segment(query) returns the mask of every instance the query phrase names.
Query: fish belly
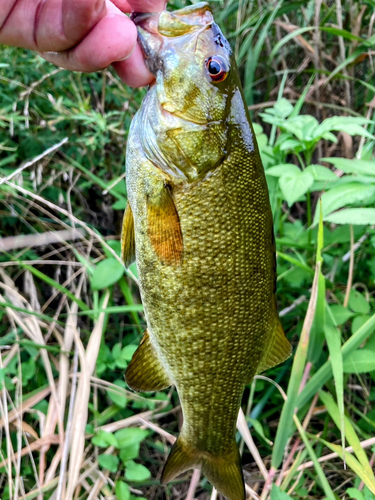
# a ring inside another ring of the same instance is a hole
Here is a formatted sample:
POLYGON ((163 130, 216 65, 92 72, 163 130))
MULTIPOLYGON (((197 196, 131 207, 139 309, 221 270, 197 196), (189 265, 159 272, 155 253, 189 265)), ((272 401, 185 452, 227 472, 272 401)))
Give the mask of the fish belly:
POLYGON ((134 214, 136 241, 136 256, 142 300, 145 309, 150 339, 166 371, 178 390, 184 417, 182 436, 194 447, 214 455, 224 455, 233 448, 236 422, 244 386, 255 374, 275 314, 274 289, 274 269, 272 235, 272 220, 262 166, 257 166, 256 154, 241 150, 234 154, 205 179, 172 191, 180 221, 183 239, 183 258, 181 264, 168 265, 161 262, 153 249, 147 234, 146 198, 144 193, 160 175, 160 171, 144 158, 140 157, 139 148, 129 153, 127 179, 129 200, 134 214))

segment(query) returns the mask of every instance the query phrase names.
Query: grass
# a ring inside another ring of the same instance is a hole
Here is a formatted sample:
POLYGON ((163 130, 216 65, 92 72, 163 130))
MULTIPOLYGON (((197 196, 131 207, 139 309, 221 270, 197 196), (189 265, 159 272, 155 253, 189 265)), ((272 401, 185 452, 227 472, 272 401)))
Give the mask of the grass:
MULTIPOLYGON (((126 200, 124 161, 127 131, 145 91, 126 88, 109 69, 94 75, 74 74, 58 69, 28 51, 3 47, 0 68, 0 395, 0 499, 106 499, 215 499, 217 494, 199 473, 191 471, 164 488, 159 485, 161 470, 182 420, 175 390, 149 395, 128 392, 123 375, 145 326, 134 267, 126 273, 121 263, 119 237, 126 200)), ((294 358, 255 379, 245 391, 238 425, 248 497, 262 500, 375 498, 374 464, 375 460, 375 272, 374 49, 374 0, 296 1, 228 0, 212 2, 216 17, 236 53, 266 172, 274 218, 278 259, 278 303, 283 326, 294 348, 294 358)), ((175 0, 169 4, 177 8, 186 3, 175 0)))

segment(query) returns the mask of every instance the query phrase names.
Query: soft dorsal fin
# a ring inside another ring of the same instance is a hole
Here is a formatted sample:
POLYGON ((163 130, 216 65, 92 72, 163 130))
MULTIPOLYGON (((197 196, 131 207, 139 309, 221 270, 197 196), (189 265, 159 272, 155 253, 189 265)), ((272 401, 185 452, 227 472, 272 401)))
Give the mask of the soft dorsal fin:
POLYGON ((147 212, 148 232, 151 243, 155 252, 163 263, 170 265, 175 264, 181 264, 183 255, 183 241, 179 217, 169 186, 164 186, 157 196, 147 199, 147 212))
POLYGON ((128 268, 135 260, 135 235, 133 214, 130 205, 128 201, 127 204, 124 215, 123 219, 121 241, 121 250, 122 258, 125 264, 125 267, 128 268))
POLYGON ((148 331, 146 329, 140 344, 138 348, 133 355, 132 359, 126 371, 125 376, 126 381, 130 388, 139 392, 156 392, 172 385, 172 383, 164 368, 158 358, 154 348, 151 343, 148 331))
POLYGON ((262 355, 262 357, 258 365, 256 372, 261 373, 268 369, 273 367, 281 363, 287 359, 291 354, 291 346, 285 335, 279 319, 277 318, 269 339, 262 355))

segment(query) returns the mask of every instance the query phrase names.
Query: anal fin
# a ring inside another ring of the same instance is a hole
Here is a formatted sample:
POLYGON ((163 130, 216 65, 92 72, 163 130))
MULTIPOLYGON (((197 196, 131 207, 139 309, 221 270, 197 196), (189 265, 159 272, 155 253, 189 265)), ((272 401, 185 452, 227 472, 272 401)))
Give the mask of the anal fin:
POLYGON ((183 250, 183 243, 180 222, 177 210, 169 187, 165 186, 156 194, 147 200, 147 213, 148 233, 153 249, 161 261, 166 264, 179 264, 182 262, 183 250))
POLYGON ((125 267, 128 268, 135 260, 135 235, 133 214, 130 205, 128 201, 127 204, 124 215, 123 219, 121 239, 121 250, 122 258, 125 264, 125 267))
POLYGON ((139 346, 135 352, 125 374, 125 379, 130 388, 139 392, 156 392, 173 385, 159 359, 151 343, 148 331, 146 330, 139 346))
POLYGON ((256 371, 257 373, 261 373, 268 369, 273 367, 281 363, 287 359, 291 354, 291 346, 289 342, 286 337, 278 317, 277 317, 272 331, 270 337, 264 350, 256 371))
POLYGON ((203 473, 215 488, 226 497, 227 500, 245 500, 245 490, 240 457, 237 445, 234 437, 231 449, 222 456, 216 456, 207 452, 203 452, 189 445, 181 435, 173 446, 162 473, 161 483, 165 484, 175 477, 192 468, 201 469, 203 473))

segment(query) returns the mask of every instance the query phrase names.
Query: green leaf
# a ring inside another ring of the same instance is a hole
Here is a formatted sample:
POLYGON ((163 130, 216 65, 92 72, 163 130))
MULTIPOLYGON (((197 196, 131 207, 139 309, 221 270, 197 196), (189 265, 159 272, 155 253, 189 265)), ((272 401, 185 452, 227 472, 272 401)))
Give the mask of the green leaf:
POLYGON ((138 458, 140 449, 140 443, 135 443, 129 446, 126 446, 120 450, 120 458, 124 464, 129 460, 132 459, 138 458))
MULTIPOLYGON (((326 361, 310 379, 303 390, 298 396, 296 404, 297 407, 301 407, 307 403, 325 383, 329 380, 332 375, 332 365, 330 360, 326 361)), ((364 325, 357 330, 343 345, 341 349, 344 362, 375 330, 375 314, 373 314, 364 325)))
POLYGON ((103 430, 99 430, 97 434, 92 438, 92 444, 99 447, 106 448, 109 446, 113 446, 117 448, 119 447, 117 440, 113 434, 109 432, 103 430))
POLYGON ((125 465, 126 466, 125 477, 127 479, 130 481, 143 481, 149 478, 151 475, 150 471, 144 466, 140 464, 135 463, 133 460, 129 460, 125 465))
POLYGON ((129 427, 120 430, 115 433, 115 436, 118 442, 120 448, 128 447, 141 442, 146 438, 149 434, 147 430, 136 427, 129 427))
POLYGON ((279 180, 279 184, 284 197, 290 207, 296 201, 307 192, 312 185, 314 181, 312 175, 308 172, 302 171, 297 172, 299 173, 291 174, 286 174, 281 176, 279 180))
POLYGON ((35 360, 31 358, 30 360, 21 364, 21 368, 22 378, 23 384, 28 382, 28 381, 34 377, 36 370, 36 365, 35 360))
POLYGON ((349 488, 346 490, 346 494, 349 495, 350 498, 357 500, 365 500, 363 493, 359 490, 355 488, 349 488))
POLYGON ((310 115, 298 115, 298 116, 291 118, 283 123, 281 126, 281 128, 293 134, 301 141, 312 141, 315 136, 315 131, 319 124, 316 118, 310 115))
POLYGON ((132 357, 136 350, 137 350, 138 346, 134 344, 129 344, 122 349, 121 357, 125 360, 129 362, 131 361, 132 357))
POLYGON ((273 500, 292 500, 292 497, 290 496, 285 492, 281 490, 282 489, 274 484, 272 486, 271 495, 270 499, 273 500))
MULTIPOLYGON (((357 458, 366 471, 368 475, 373 477, 373 473, 369 462, 366 453, 361 446, 361 444, 351 421, 348 417, 344 416, 344 423, 345 435, 347 439, 349 444, 352 446, 357 458)), ((326 407, 329 414, 335 423, 338 428, 340 428, 341 420, 339 410, 331 394, 325 392, 320 390, 319 396, 323 403, 326 407)))
POLYGON ((101 467, 105 468, 109 470, 113 473, 117 472, 119 463, 119 457, 116 455, 104 454, 102 454, 98 456, 98 461, 101 467))
POLYGON ((265 172, 266 175, 268 175, 276 177, 280 177, 283 175, 298 175, 301 171, 296 165, 292 164, 278 164, 278 165, 268 168, 265 172))
POLYGON ((264 430, 262 425, 259 421, 259 420, 251 418, 248 418, 248 420, 252 425, 254 429, 261 438, 270 446, 272 446, 273 443, 265 436, 264 430))
POLYGON ((281 118, 287 118, 293 111, 293 106, 287 99, 282 97, 281 99, 278 99, 273 108, 275 112, 275 116, 276 115, 281 118))
POLYGON ((325 217, 325 220, 337 224, 343 224, 364 225, 375 224, 375 209, 371 208, 352 208, 350 209, 344 209, 340 211, 331 214, 325 217))
POLYGON ((349 302, 348 304, 350 309, 358 313, 366 314, 370 311, 370 307, 369 304, 365 298, 361 293, 356 290, 352 289, 353 290, 350 290, 349 302))
POLYGON ((354 174, 375 175, 375 161, 367 161, 354 159, 338 158, 321 158, 320 161, 324 161, 333 164, 336 168, 341 170, 345 173, 350 174, 354 174))
POLYGON ((93 273, 91 280, 91 288, 94 290, 100 290, 108 287, 116 283, 123 275, 126 269, 114 258, 109 258, 100 262, 96 267, 93 273))
POLYGON ((349 318, 353 317, 354 314, 345 307, 341 305, 337 305, 335 304, 331 306, 330 307, 330 308, 334 318, 337 325, 341 325, 345 323, 349 318))
MULTIPOLYGON (((375 186, 369 185, 364 185, 357 182, 353 182, 332 188, 321 196, 323 212, 323 218, 325 221, 330 213, 345 206, 355 203, 364 202, 375 194, 375 186)), ((319 215, 317 210, 315 210, 314 224, 317 224, 319 215)))
MULTIPOLYGON (((115 404, 121 408, 125 408, 126 407, 127 399, 125 390, 126 388, 126 383, 122 380, 116 380, 115 382, 114 380, 114 385, 118 386, 120 390, 112 389, 107 389, 106 391, 108 396, 114 404, 115 404)), ((116 439, 117 437, 115 433, 116 439)))
POLYGON ((375 370, 375 358, 373 350, 364 348, 358 350, 354 352, 344 361, 343 368, 345 373, 367 373, 375 370))
POLYGON ((115 489, 115 493, 117 497, 117 500, 129 500, 131 499, 131 495, 130 491, 129 486, 128 484, 122 481, 116 481, 115 489))
POLYGON ((310 173, 313 177, 315 181, 337 181, 338 179, 334 172, 332 172, 329 168, 319 165, 310 165, 306 167, 304 171, 310 173))

